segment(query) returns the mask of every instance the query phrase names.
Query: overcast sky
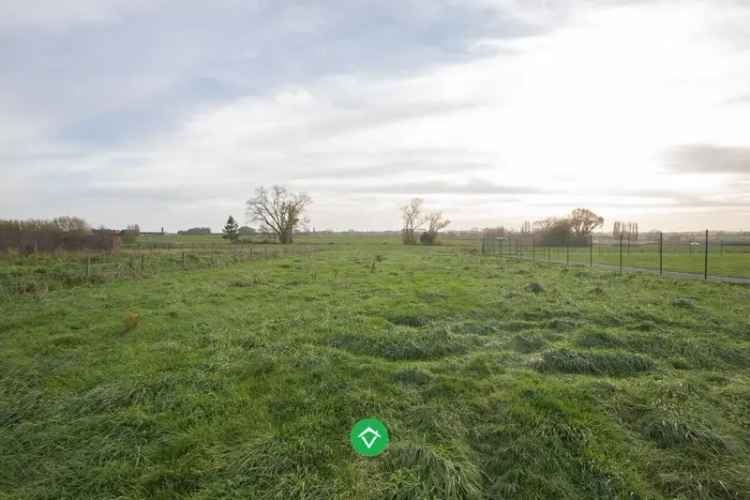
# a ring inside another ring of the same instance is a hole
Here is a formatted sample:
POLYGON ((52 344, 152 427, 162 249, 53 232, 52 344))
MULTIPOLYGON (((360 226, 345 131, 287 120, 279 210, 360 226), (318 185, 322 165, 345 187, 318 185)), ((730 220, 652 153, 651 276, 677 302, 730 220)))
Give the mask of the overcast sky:
POLYGON ((456 228, 509 225, 565 213, 579 206, 590 207, 611 223, 618 219, 639 221, 642 230, 750 229, 750 1, 740 0, 393 0, 284 1, 280 0, 2 0, 0 8, 0 218, 36 218, 78 214, 94 225, 118 227, 137 222, 146 230, 209 226, 218 230, 230 213, 244 223, 244 202, 258 185, 282 184, 313 197, 310 218, 316 229, 393 229, 399 227, 399 206, 415 195, 425 198, 427 206, 444 210, 456 228))

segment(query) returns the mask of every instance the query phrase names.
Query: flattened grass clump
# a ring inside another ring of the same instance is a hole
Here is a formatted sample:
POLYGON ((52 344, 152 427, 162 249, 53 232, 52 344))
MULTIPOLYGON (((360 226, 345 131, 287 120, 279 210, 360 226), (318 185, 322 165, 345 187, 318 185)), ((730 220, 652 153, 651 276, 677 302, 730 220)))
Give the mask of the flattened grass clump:
POLYGON ((622 346, 622 342, 612 335, 605 332, 598 331, 594 332, 587 332, 581 335, 575 340, 575 344, 580 347, 589 348, 610 348, 622 346))
POLYGON ((672 300, 672 306, 680 308, 690 309, 694 309, 696 307, 696 303, 694 299, 683 297, 677 297, 672 300))
POLYGON ((709 429, 700 427, 685 420, 685 418, 677 414, 665 414, 661 412, 655 412, 642 419, 640 432, 643 436, 653 441, 661 448, 678 448, 693 445, 711 453, 720 453, 726 450, 727 446, 721 437, 709 429))
POLYGON ((545 291, 545 287, 540 283, 536 282, 531 282, 533 283, 529 283, 526 287, 526 290, 532 293, 537 294, 542 293, 545 291))
POLYGON ((410 314, 395 314, 386 316, 386 319, 391 323, 395 325, 404 326, 415 327, 421 327, 427 325, 428 319, 424 317, 418 315, 410 314))
POLYGON ((640 355, 618 351, 583 352, 564 349, 544 351, 541 359, 534 364, 535 368, 542 372, 554 372, 603 375, 625 376, 652 370, 655 366, 652 360, 640 355))
POLYGON ((579 326, 581 322, 577 320, 569 318, 564 317, 560 318, 554 318, 547 322, 547 326, 552 329, 560 331, 567 331, 572 330, 579 326))
POLYGON ((493 334, 499 331, 499 324, 495 321, 484 322, 474 321, 465 321, 453 324, 449 327, 452 333, 461 334, 477 335, 484 336, 493 334))
POLYGON ((226 468, 220 472, 224 479, 221 487, 213 490, 211 497, 216 498, 332 498, 335 494, 331 482, 320 476, 317 471, 320 464, 329 463, 333 453, 331 447, 309 436, 302 435, 298 437, 261 437, 243 444, 226 454, 225 458, 226 468))
POLYGON ((418 331, 407 328, 393 328, 395 329, 378 334, 343 334, 335 336, 330 340, 329 345, 356 354, 375 356, 394 361, 401 360, 419 360, 434 359, 450 355, 462 354, 468 351, 470 343, 466 340, 449 334, 446 329, 441 329, 429 331, 418 331))
POLYGON ((479 468, 460 452, 454 451, 448 452, 423 444, 401 442, 390 445, 384 467, 390 474, 390 489, 385 496, 394 500, 409 500, 417 498, 438 498, 448 500, 484 498, 481 486, 481 474, 479 468))
POLYGON ((408 385, 414 385, 421 386, 429 383, 433 379, 433 375, 429 371, 422 369, 409 367, 411 368, 403 368, 398 370, 392 374, 391 378, 395 381, 408 385))
POLYGON ((540 335, 532 333, 530 334, 519 334, 514 336, 512 342, 512 348, 518 352, 525 353, 529 353, 542 350, 546 345, 545 339, 540 335))

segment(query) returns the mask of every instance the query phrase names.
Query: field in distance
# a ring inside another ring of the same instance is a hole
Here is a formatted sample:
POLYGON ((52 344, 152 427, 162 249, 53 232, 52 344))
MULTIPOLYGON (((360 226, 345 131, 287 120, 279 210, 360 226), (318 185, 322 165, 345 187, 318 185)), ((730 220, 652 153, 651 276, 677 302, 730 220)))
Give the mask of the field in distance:
POLYGON ((318 246, 318 251, 112 281, 0 297, 0 498, 406 498, 748 498, 750 475, 750 329, 747 322, 750 287, 664 279, 648 274, 629 274, 478 256, 476 242, 452 242, 433 248, 400 246, 395 239, 358 236, 301 239, 293 245, 318 246), (391 441, 384 454, 370 460, 354 454, 348 439, 353 423, 374 416, 387 425, 391 441))

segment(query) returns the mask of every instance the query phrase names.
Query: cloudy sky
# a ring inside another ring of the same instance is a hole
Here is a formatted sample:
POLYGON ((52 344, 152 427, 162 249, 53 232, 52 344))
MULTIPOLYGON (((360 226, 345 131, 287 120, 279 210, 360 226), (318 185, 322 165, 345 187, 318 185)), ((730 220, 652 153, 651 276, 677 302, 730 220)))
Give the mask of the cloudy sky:
POLYGON ((121 226, 134 222, 149 230, 207 226, 218 229, 230 213, 244 222, 244 202, 258 185, 282 184, 313 196, 310 218, 317 229, 397 229, 400 206, 413 196, 424 197, 428 206, 443 209, 458 228, 512 225, 586 206, 606 217, 608 227, 614 219, 639 220, 642 230, 750 229, 750 0, 377 0, 284 1, 280 0, 2 0, 0 12, 0 219, 80 215, 94 225, 121 226))

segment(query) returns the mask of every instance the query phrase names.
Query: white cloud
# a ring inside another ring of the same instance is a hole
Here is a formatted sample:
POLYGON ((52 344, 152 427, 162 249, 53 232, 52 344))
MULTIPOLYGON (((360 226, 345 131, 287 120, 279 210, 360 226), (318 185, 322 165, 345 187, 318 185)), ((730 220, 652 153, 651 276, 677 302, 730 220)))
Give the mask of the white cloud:
MULTIPOLYGON (((310 192, 315 199, 312 216, 317 227, 393 228, 398 224, 398 205, 416 189, 428 194, 431 204, 447 210, 458 226, 470 227, 494 221, 514 223, 587 204, 610 219, 626 214, 652 221, 657 213, 664 228, 684 223, 685 213, 701 210, 733 191, 723 175, 677 175, 664 166, 664 153, 686 143, 745 147, 750 105, 726 105, 727 101, 748 92, 750 69, 746 64, 750 44, 743 45, 737 36, 727 38, 724 28, 742 17, 750 22, 749 9, 727 2, 720 9, 707 2, 613 2, 607 5, 568 2, 551 9, 545 1, 525 8, 515 1, 478 1, 486 8, 505 10, 514 3, 514 15, 529 25, 547 28, 565 18, 564 24, 527 37, 482 37, 482 57, 428 67, 419 72, 372 75, 362 71, 340 72, 286 85, 192 112, 178 128, 153 134, 124 149, 112 148, 76 159, 76 168, 86 173, 82 194, 126 192, 121 201, 134 218, 187 205, 194 224, 218 225, 227 211, 241 212, 243 199, 257 184, 284 183, 310 192), (544 188, 541 194, 524 188, 530 186, 544 188), (131 163, 134 168, 115 167, 131 163)), ((739 226, 749 213, 742 198, 717 207, 724 227, 739 226)), ((305 31, 304 15, 290 15, 289 24, 305 31)), ((187 216, 164 213, 183 224, 187 216)), ((325 24, 315 16, 313 25, 325 24)))

